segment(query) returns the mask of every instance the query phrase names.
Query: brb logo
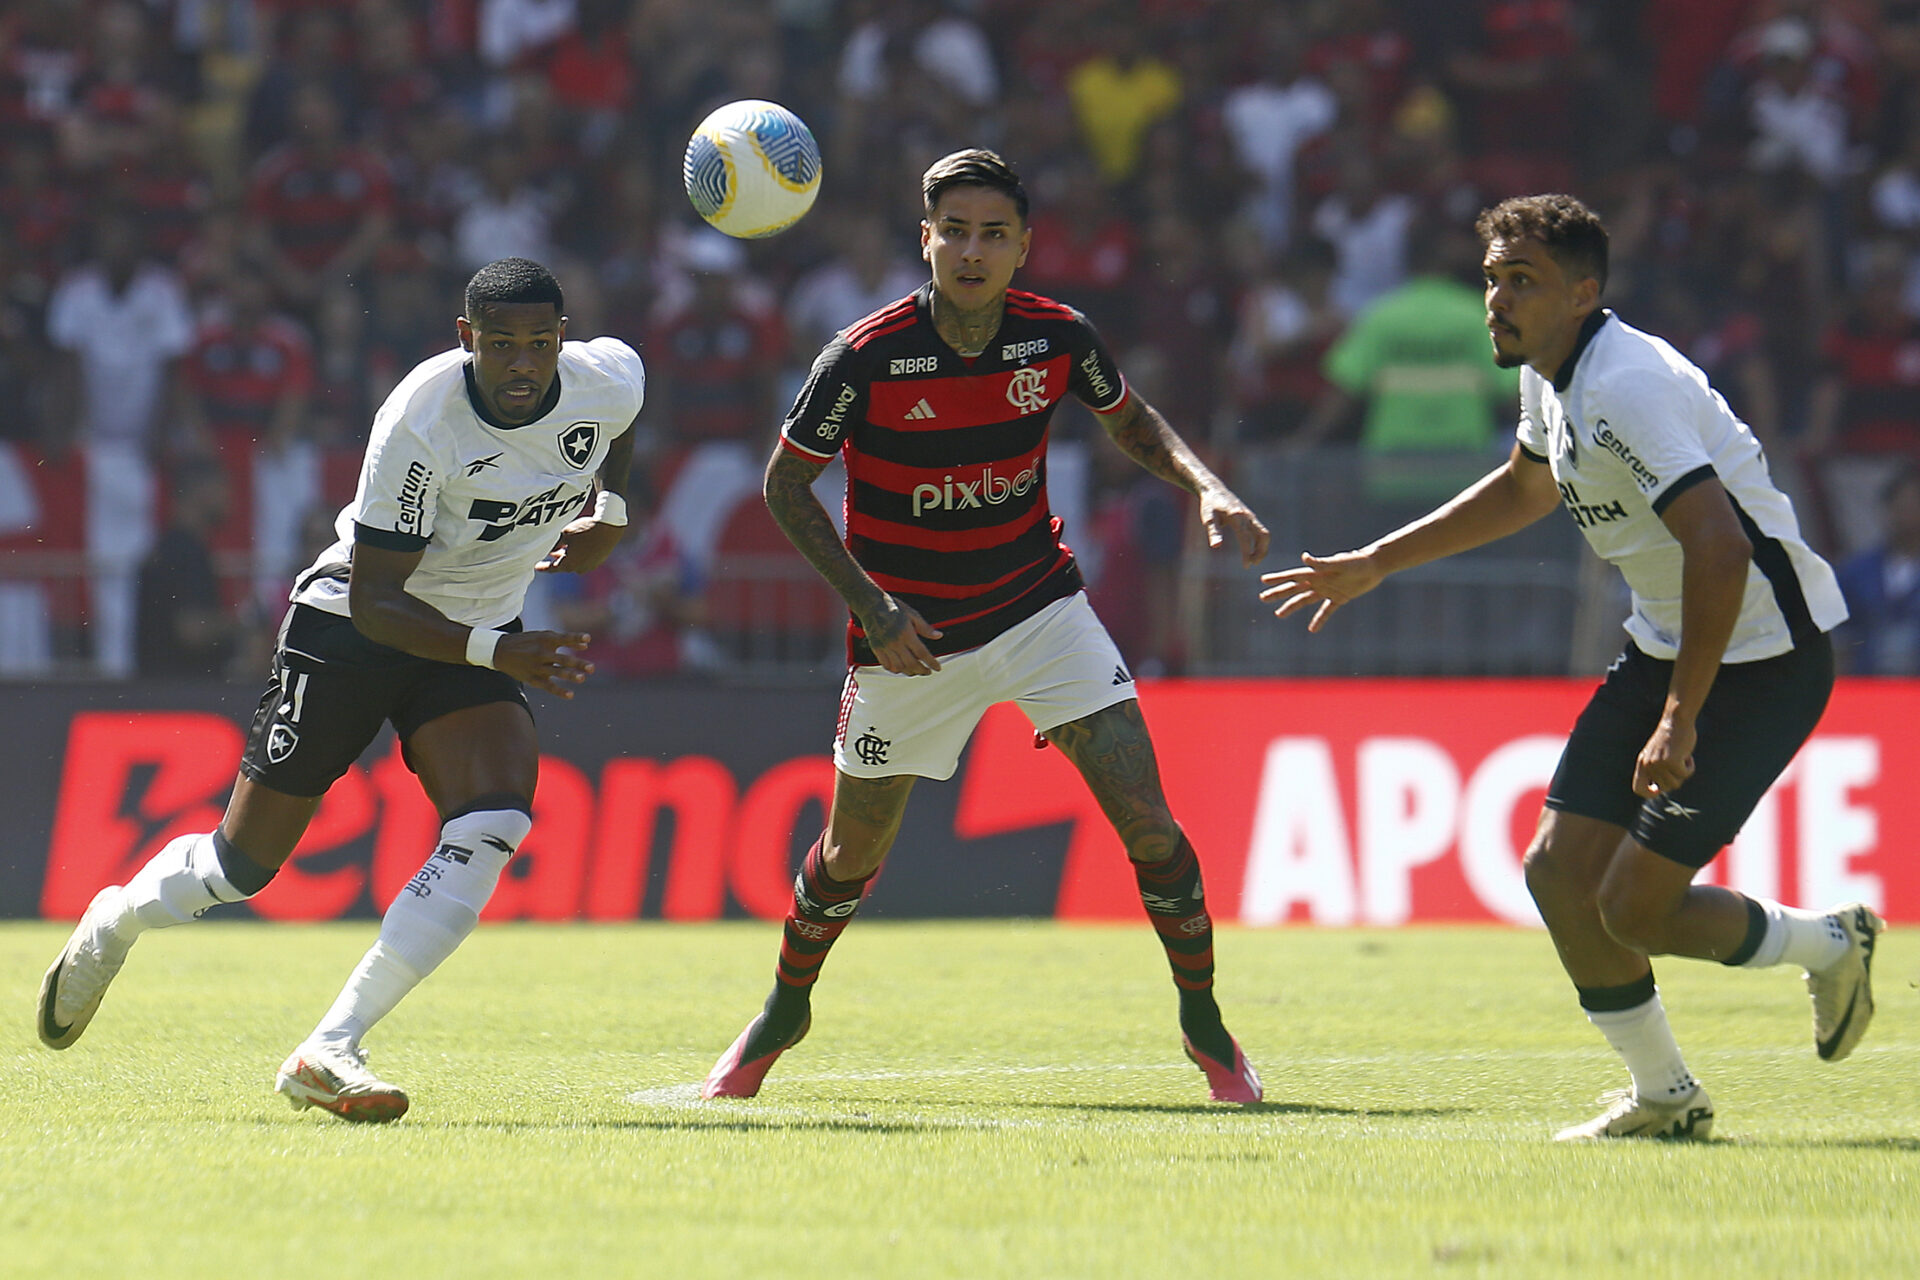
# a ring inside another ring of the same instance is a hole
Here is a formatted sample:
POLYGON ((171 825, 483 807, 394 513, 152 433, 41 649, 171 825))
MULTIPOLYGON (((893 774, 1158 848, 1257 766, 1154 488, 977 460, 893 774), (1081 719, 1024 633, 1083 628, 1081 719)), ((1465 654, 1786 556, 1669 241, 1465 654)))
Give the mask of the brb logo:
POLYGON ((958 480, 951 474, 944 477, 944 484, 923 483, 915 487, 912 494, 913 517, 918 518, 927 510, 959 510, 1000 504, 1031 491, 1038 481, 1039 465, 1037 458, 1010 479, 997 474, 991 464, 983 468, 975 481, 958 480))
POLYGON ((1046 369, 1028 366, 1015 371, 1009 380, 1006 398, 1023 416, 1046 409, 1050 403, 1047 393, 1047 374, 1046 369))

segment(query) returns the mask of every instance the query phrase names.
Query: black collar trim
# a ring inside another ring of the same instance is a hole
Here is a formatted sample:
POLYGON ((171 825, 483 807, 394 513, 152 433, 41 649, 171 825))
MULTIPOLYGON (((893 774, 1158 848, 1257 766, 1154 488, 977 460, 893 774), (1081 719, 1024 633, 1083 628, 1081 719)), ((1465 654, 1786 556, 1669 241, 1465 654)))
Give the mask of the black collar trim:
POLYGON ((1576 365, 1594 336, 1605 322, 1614 316, 1608 308, 1600 308, 1589 315, 1583 322, 1571 351, 1552 379, 1552 384, 1556 392, 1563 393, 1567 390, 1574 375, 1576 365))
POLYGON ((501 420, 489 409, 480 393, 474 376, 472 361, 468 360, 462 367, 467 397, 470 405, 478 417, 488 425, 500 430, 513 430, 532 425, 551 412, 556 407, 562 392, 560 374, 556 371, 553 383, 534 416, 524 423, 511 423, 501 420))

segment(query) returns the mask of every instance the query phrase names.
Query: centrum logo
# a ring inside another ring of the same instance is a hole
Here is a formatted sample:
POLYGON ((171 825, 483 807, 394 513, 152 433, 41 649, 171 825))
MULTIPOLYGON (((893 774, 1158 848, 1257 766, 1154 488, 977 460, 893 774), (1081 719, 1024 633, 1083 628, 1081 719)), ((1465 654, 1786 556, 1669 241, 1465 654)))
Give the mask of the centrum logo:
POLYGON ((1047 374, 1045 369, 1030 366, 1019 369, 1011 376, 1006 394, 1007 400, 1023 415, 1046 409, 1049 402, 1047 396, 1047 374))
POLYGON ((424 526, 424 508, 427 488, 433 472, 422 462, 415 461, 409 464, 399 497, 399 513, 394 527, 396 532, 408 534, 420 534, 424 526))
POLYGON ((945 476, 943 484, 924 483, 915 487, 912 494, 913 514, 916 519, 927 510, 958 510, 1000 504, 1031 491, 1038 481, 1038 459, 1010 478, 997 474, 991 464, 983 468, 975 480, 956 479, 952 474, 945 476))

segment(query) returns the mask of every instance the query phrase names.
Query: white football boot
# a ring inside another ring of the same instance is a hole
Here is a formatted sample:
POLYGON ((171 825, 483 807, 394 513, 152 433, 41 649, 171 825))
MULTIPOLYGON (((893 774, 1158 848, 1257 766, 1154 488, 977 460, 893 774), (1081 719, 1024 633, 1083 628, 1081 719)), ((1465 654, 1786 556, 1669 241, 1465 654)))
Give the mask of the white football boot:
POLYGON ((112 926, 122 915, 124 894, 121 886, 110 886, 97 893, 61 951, 45 974, 39 992, 36 1023, 39 1037, 48 1047, 59 1051, 72 1045, 85 1030, 97 1010, 108 986, 120 970, 133 942, 122 938, 112 926))
POLYGON ((1695 1089, 1683 1098, 1670 1103, 1640 1099, 1631 1088, 1602 1096, 1602 1100, 1611 1104, 1600 1115, 1585 1123, 1564 1129, 1555 1135, 1556 1142, 1583 1141, 1617 1138, 1644 1138, 1674 1140, 1704 1140, 1710 1136, 1714 1118, 1711 1102, 1704 1088, 1696 1084, 1695 1089))
POLYGON ((366 1050, 333 1042, 310 1041, 298 1046, 282 1065, 276 1078, 276 1090, 287 1096, 296 1111, 316 1106, 348 1121, 378 1123, 399 1119, 408 1110, 409 1099, 402 1090, 382 1080, 369 1069, 366 1050))
POLYGON ((1806 982, 1813 1002, 1815 1047, 1821 1060, 1838 1061, 1848 1056, 1864 1035, 1875 1011, 1870 982, 1872 961, 1877 935, 1885 929, 1885 923, 1865 904, 1852 903, 1834 910, 1830 917, 1849 940, 1848 949, 1837 962, 1818 972, 1806 971, 1806 982))

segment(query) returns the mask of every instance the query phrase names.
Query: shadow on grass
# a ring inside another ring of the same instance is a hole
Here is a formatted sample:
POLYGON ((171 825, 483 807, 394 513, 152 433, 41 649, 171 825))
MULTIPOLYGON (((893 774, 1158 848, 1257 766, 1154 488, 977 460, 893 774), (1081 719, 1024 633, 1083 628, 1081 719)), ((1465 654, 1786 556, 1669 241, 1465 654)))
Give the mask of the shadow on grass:
POLYGON ((1920 1153, 1920 1136, 1889 1136, 1874 1137, 1790 1138, 1737 1136, 1713 1140, 1706 1145, 1766 1149, 1836 1149, 1920 1153))
POLYGON ((1354 1116, 1376 1116, 1402 1118, 1429 1118, 1463 1113, 1467 1108, 1411 1107, 1406 1108, 1354 1107, 1283 1101, 1270 1101, 1240 1105, 1192 1102, 1188 1103, 1051 1102, 1035 1101, 1004 1103, 1008 1107, 1073 1111, 1229 1116, 1235 1114, 1354 1116))

